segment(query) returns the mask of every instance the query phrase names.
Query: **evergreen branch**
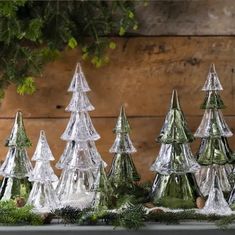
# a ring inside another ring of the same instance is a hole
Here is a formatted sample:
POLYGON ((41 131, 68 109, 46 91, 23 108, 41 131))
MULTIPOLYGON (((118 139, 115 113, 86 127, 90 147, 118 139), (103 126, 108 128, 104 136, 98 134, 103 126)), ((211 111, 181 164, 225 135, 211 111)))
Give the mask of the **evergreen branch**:
POLYGON ((0 44, 1 50, 0 69, 1 67, 0 100, 4 95, 4 89, 10 84, 15 84, 26 89, 17 89, 22 94, 29 94, 37 89, 24 85, 27 81, 26 77, 35 77, 40 75, 43 65, 55 57, 44 57, 39 49, 43 46, 45 50, 57 51, 61 51, 67 47, 72 49, 78 46, 82 48, 82 59, 89 59, 97 68, 107 63, 109 59, 106 51, 115 49, 116 45, 109 36, 114 34, 120 35, 121 30, 123 36, 127 30, 135 28, 136 22, 134 15, 136 2, 132 1, 123 1, 121 5, 118 1, 106 2, 98 0, 94 1, 49 1, 43 2, 31 0, 21 0, 17 1, 2 1, 0 4, 0 26, 3 30, 0 33, 0 44))
POLYGON ((7 225, 39 225, 43 224, 43 219, 40 215, 32 213, 32 207, 28 206, 17 208, 14 201, 10 200, 11 201, 0 201, 0 224, 7 225))

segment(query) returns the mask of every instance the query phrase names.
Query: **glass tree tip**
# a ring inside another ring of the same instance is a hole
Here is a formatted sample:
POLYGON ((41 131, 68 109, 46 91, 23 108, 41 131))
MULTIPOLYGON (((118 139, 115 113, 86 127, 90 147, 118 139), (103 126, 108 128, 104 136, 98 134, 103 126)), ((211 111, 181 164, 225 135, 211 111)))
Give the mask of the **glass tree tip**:
POLYGON ((17 122, 18 123, 22 123, 23 121, 23 114, 21 110, 18 110, 16 114, 15 119, 17 122))
POLYGON ((215 64, 213 62, 210 66, 209 72, 212 73, 216 73, 215 66, 215 64))
POLYGON ((130 126, 128 121, 127 118, 124 105, 122 105, 120 109, 120 114, 119 114, 117 122, 115 127, 113 131, 116 133, 129 133, 130 129, 130 126))
POLYGON ((39 138, 39 142, 46 142, 47 144, 47 141, 46 134, 44 130, 40 130, 39 138))
POLYGON ((171 103, 170 108, 172 109, 176 109, 180 110, 180 105, 179 100, 178 93, 176 89, 175 88, 172 92, 171 103))
POLYGON ((10 136, 7 139, 5 145, 6 146, 11 147, 9 146, 26 147, 30 147, 31 145, 31 143, 26 134, 26 133, 23 120, 23 115, 21 111, 17 111, 14 122, 11 132, 10 136))
POLYGON ((215 90, 219 91, 224 89, 223 88, 220 82, 218 75, 216 71, 214 63, 213 65, 212 63, 209 69, 208 75, 204 85, 202 89, 202 91, 214 91, 212 90, 217 91, 215 90))
POLYGON ((81 63, 79 62, 77 62, 75 70, 75 72, 79 73, 83 72, 82 71, 81 63))
POLYGON ((119 118, 120 117, 123 119, 127 119, 125 109, 125 107, 122 103, 120 110, 119 118))
POLYGON ((40 137, 45 137, 45 131, 44 130, 40 130, 40 137))

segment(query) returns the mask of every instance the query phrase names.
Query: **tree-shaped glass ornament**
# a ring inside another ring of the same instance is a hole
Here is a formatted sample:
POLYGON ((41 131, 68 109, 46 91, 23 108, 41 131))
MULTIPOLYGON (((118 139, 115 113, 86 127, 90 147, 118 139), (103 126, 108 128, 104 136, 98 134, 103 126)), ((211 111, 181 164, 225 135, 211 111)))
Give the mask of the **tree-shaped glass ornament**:
POLYGON ((94 197, 92 201, 91 207, 96 210, 101 211, 107 209, 109 209, 110 206, 112 201, 112 189, 109 181, 106 174, 105 170, 104 166, 105 167, 103 162, 101 162, 98 171, 98 175, 97 173, 96 179, 92 188, 93 191, 95 192, 94 197))
POLYGON ((200 212, 204 214, 211 214, 228 215, 232 214, 232 211, 229 206, 225 199, 221 188, 219 176, 218 178, 217 173, 216 173, 213 175, 212 182, 209 192, 208 198, 203 209, 200 212))
POLYGON ((32 166, 27 154, 26 148, 31 146, 31 143, 26 134, 23 121, 22 113, 19 110, 16 114, 15 121, 11 133, 9 137, 6 141, 6 145, 9 149, 5 160, 0 169, 0 173, 4 178, 0 190, 0 199, 3 200, 16 199, 20 199, 24 204, 27 199, 31 189, 31 184, 28 179, 29 174, 32 170, 32 166))
POLYGON ((160 135, 157 139, 161 144, 160 152, 150 169, 158 173, 157 174, 152 185, 151 197, 154 204, 160 206, 171 208, 196 208, 196 199, 201 196, 196 181, 193 174, 198 171, 200 167, 196 161, 191 151, 189 143, 193 141, 193 136, 187 126, 187 124, 180 106, 177 91, 173 90, 170 107, 165 119, 164 124, 161 130, 160 135))
POLYGON ((231 189, 231 187, 228 176, 231 174, 233 167, 232 165, 235 161, 235 156, 228 144, 227 137, 231 137, 232 133, 229 128, 224 119, 221 109, 225 108, 224 104, 219 94, 219 91, 223 90, 217 74, 214 65, 212 64, 209 71, 207 79, 202 89, 204 91, 206 91, 206 97, 203 102, 201 106, 202 109, 206 109, 200 125, 195 133, 195 137, 201 138, 201 143, 197 155, 197 160, 201 167, 200 171, 196 174, 196 178, 201 191, 204 196, 208 195, 213 181, 213 177, 215 173, 221 182, 221 187, 226 196, 231 189))
POLYGON ((56 189, 57 194, 63 206, 68 206, 81 209, 88 207, 91 205, 94 193, 91 189, 94 183, 100 163, 103 161, 95 145, 95 141, 100 138, 93 125, 88 112, 94 110, 94 108, 90 102, 86 94, 90 89, 87 83, 83 72, 82 71, 80 64, 77 64, 73 78, 69 87, 68 91, 73 93, 72 98, 65 111, 71 112, 71 116, 66 128, 61 138, 68 142, 60 159, 56 164, 57 168, 62 169, 62 173, 56 189))
POLYGON ((52 153, 47 141, 46 136, 44 131, 41 131, 37 146, 34 154, 31 160, 36 161, 35 167, 31 173, 30 172, 29 180, 33 182, 33 186, 28 199, 27 204, 32 205, 35 212, 40 213, 48 213, 54 210, 60 206, 59 201, 53 187, 53 182, 59 181, 50 165, 50 161, 54 160, 52 153))
POLYGON ((114 154, 114 156, 111 167, 108 177, 115 194, 118 196, 118 192, 125 191, 124 189, 131 189, 135 187, 135 183, 140 180, 140 177, 133 162, 131 154, 137 152, 131 141, 130 136, 129 138, 130 126, 126 116, 124 107, 122 105, 120 112, 114 132, 116 134, 116 138, 113 145, 109 151, 114 154))

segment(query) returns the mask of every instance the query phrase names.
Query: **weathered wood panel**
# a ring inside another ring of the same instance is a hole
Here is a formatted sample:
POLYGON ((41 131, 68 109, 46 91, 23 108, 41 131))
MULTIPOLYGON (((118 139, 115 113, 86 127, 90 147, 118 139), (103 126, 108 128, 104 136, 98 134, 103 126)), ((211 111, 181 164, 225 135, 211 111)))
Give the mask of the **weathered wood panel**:
MULTIPOLYGON (((117 43, 117 50, 110 54, 110 64, 99 69, 97 69, 88 63, 84 64, 84 70, 92 90, 89 94, 89 96, 96 109, 91 115, 98 117, 113 117, 117 115, 121 104, 124 103, 127 108, 127 112, 129 116, 164 116, 167 110, 172 89, 175 88, 179 91, 184 112, 189 115, 201 115, 202 111, 199 108, 205 94, 200 90, 203 85, 211 62, 215 62, 224 89, 222 96, 228 108, 223 112, 227 115, 235 115, 235 102, 234 89, 235 77, 234 73, 235 41, 235 37, 153 37, 149 38, 143 37, 141 38, 119 39, 114 39, 117 43)), ((21 96, 16 94, 14 86, 9 88, 1 108, 0 117, 13 117, 17 109, 22 109, 26 117, 68 117, 69 115, 64 110, 70 99, 71 95, 66 92, 68 86, 76 63, 79 58, 79 53, 76 51, 68 51, 62 54, 61 59, 47 65, 41 79, 38 79, 38 90, 33 96, 21 96)))
MULTIPOLYGON (((154 174, 149 171, 149 167, 157 155, 160 145, 155 142, 155 137, 158 135, 163 122, 163 118, 130 118, 129 120, 132 127, 131 137, 138 152, 132 156, 138 169, 144 180, 151 180, 154 174)), ((68 119, 65 118, 61 119, 25 119, 25 126, 29 137, 34 145, 27 150, 31 159, 32 154, 35 149, 40 129, 44 129, 46 132, 48 141, 54 154, 56 161, 52 163, 54 165, 59 158, 64 148, 65 144, 66 143, 59 138, 63 131, 67 123, 68 119)), ((97 147, 103 158, 110 166, 112 160, 112 156, 108 151, 113 143, 115 136, 112 132, 112 130, 115 124, 116 120, 115 118, 94 118, 93 122, 97 130, 100 134, 102 138, 96 142, 97 147)), ((13 120, 9 119, 2 119, 0 122, 0 128, 1 132, 0 139, 0 160, 4 159, 8 149, 4 145, 4 141, 8 135, 9 135, 13 120)), ((200 117, 188 117, 189 124, 194 132, 200 122, 200 117)), ((235 129, 235 118, 227 118, 226 120, 233 130, 235 129)), ((199 140, 195 140, 191 147, 195 153, 199 144, 199 140)), ((233 136, 230 140, 232 149, 235 149, 235 142, 233 136)), ((57 169, 55 173, 59 174, 60 173, 57 169)))
POLYGON ((192 0, 194 1, 186 0, 160 0, 158 1, 149 1, 148 6, 144 7, 143 4, 139 4, 137 11, 137 15, 140 22, 140 29, 136 34, 145 35, 219 35, 235 35, 235 4, 234 0, 192 0))

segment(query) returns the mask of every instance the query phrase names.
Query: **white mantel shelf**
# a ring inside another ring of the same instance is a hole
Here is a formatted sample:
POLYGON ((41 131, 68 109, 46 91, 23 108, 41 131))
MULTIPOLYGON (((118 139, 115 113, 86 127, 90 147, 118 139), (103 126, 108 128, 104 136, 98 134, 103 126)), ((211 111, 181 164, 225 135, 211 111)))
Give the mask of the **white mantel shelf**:
POLYGON ((115 228, 111 226, 83 226, 69 225, 57 224, 38 226, 0 226, 0 235, 31 235, 29 234, 57 235, 117 235, 141 234, 148 235, 203 235, 235 235, 235 224, 231 225, 228 229, 222 230, 212 223, 190 222, 185 222, 178 225, 168 225, 153 223, 155 224, 148 224, 143 228, 136 231, 119 228, 115 228))

